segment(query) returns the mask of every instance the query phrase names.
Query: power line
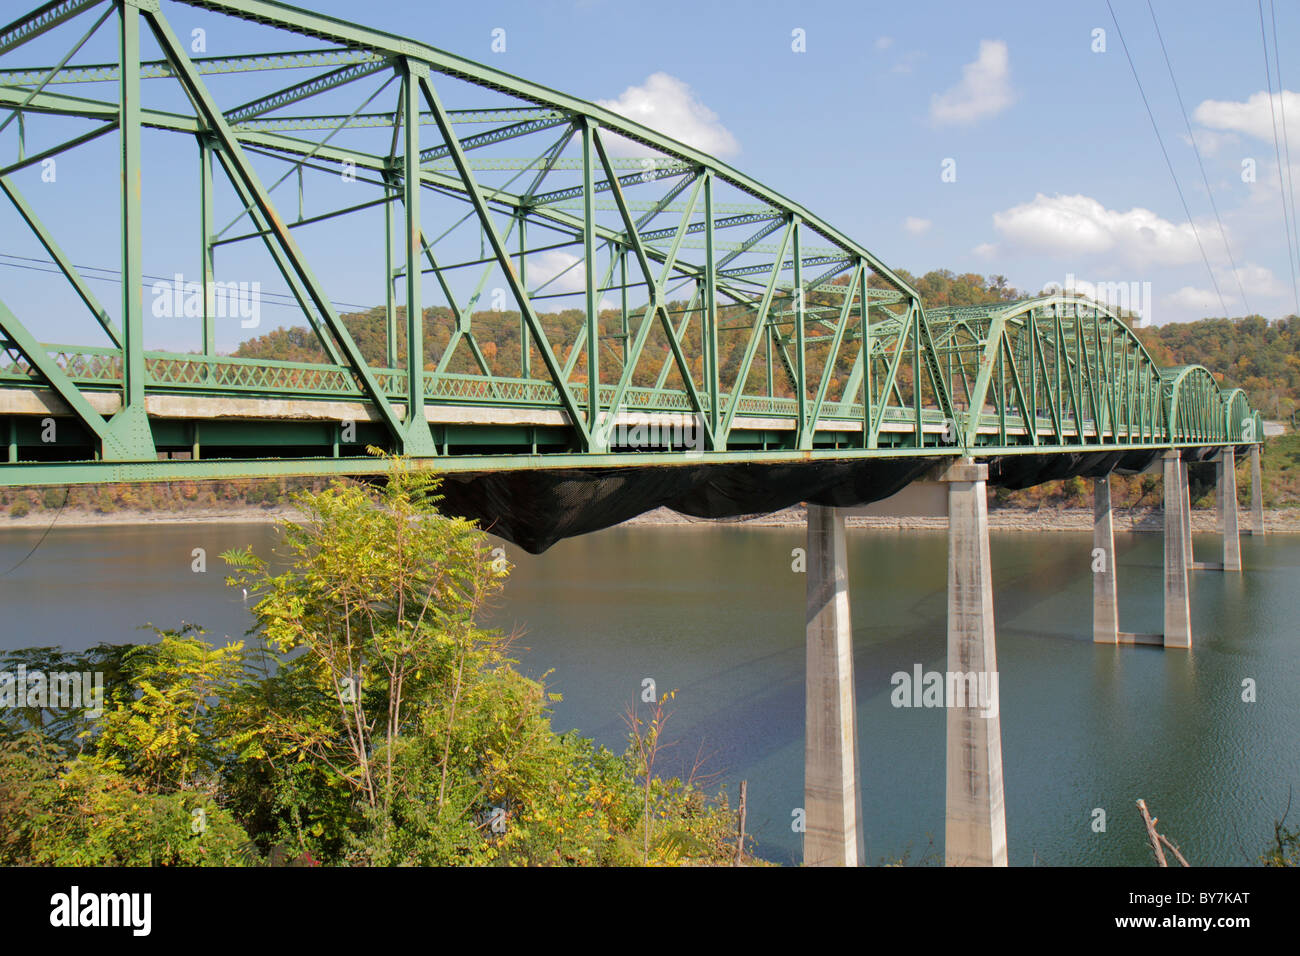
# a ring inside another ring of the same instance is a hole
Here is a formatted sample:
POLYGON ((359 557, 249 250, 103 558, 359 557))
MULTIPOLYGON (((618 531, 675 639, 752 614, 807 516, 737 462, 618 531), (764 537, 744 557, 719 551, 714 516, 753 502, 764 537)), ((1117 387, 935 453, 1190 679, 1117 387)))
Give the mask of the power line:
POLYGON ((1278 141, 1278 128, 1276 110, 1273 102, 1272 83, 1272 75, 1269 63, 1268 43, 1262 6, 1262 0, 1257 0, 1260 18, 1261 36, 1264 52, 1266 79, 1266 86, 1271 115, 1276 159, 1278 167, 1279 187, 1282 197, 1282 211, 1284 219, 1284 228, 1288 249, 1288 266, 1290 271, 1297 312, 1300 313, 1300 287, 1297 283, 1296 274, 1296 256, 1292 238, 1292 232, 1286 194, 1286 182, 1282 174, 1282 166, 1281 153, 1278 141))
POLYGON ((67 486, 65 490, 65 495, 62 503, 42 535, 24 557, 0 576, 1 577, 7 576, 15 571, 28 561, 42 545, 52 530, 55 524, 63 512, 70 498, 71 486, 67 486))
MULTIPOLYGON (((58 269, 44 269, 23 265, 22 262, 56 266, 55 260, 0 253, 0 259, 15 259, 21 262, 8 262, 0 261, 0 265, 32 271, 58 275, 64 274, 58 269)), ((103 275, 86 275, 88 279, 111 282, 121 284, 120 270, 78 264, 74 264, 75 268, 83 273, 98 272, 107 273, 103 275)), ((269 302, 266 304, 294 308, 300 308, 296 299, 289 293, 259 290, 259 296, 292 300, 287 302, 269 302)), ((372 307, 349 303, 332 301, 331 305, 337 308, 355 309, 361 311, 367 311, 372 307)), ((170 282, 176 278, 145 274, 141 278, 157 281, 170 282)))
POLYGON ((1278 83, 1278 105, 1282 128, 1282 139, 1286 161, 1288 186, 1291 197, 1291 227, 1296 239, 1297 257, 1300 261, 1300 224, 1297 220, 1296 209, 1296 195, 1292 175, 1292 169, 1289 151, 1289 136, 1287 129, 1285 110, 1285 88, 1282 81, 1280 65, 1280 49, 1278 43, 1275 10, 1273 0, 1270 0, 1270 14, 1272 21, 1274 56, 1274 62, 1278 83))
POLYGON ((1106 1, 1114 24, 1146 110, 1154 132, 1172 178, 1198 247, 1225 317, 1229 314, 1222 294, 1189 209, 1187 203, 1154 116, 1112 6, 1110 0, 1106 1))
POLYGON ((1161 33, 1151 0, 1147 0, 1148 7, 1182 114, 1188 134, 1217 223, 1247 314, 1251 313, 1247 295, 1235 262, 1221 217, 1210 186, 1201 155, 1199 151, 1172 67, 1171 61, 1161 33))

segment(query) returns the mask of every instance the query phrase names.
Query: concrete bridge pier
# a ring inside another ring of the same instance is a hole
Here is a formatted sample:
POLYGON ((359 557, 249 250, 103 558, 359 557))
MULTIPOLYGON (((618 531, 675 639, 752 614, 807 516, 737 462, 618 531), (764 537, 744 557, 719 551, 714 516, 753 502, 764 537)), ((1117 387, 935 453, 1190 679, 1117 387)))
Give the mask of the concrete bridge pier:
POLYGON ((1164 528, 1164 615, 1163 646, 1190 648, 1191 642, 1188 572, 1189 561, 1187 541, 1188 537, 1189 511, 1188 492, 1181 452, 1174 450, 1163 454, 1164 528))
POLYGON ((1007 866, 1007 846, 1001 749, 1000 716, 986 494, 988 466, 965 460, 949 466, 940 479, 948 485, 949 537, 946 689, 956 689, 947 709, 945 864, 949 866, 1007 866))
POLYGON ((1253 444, 1251 448, 1251 501, 1252 523, 1250 534, 1255 535, 1265 535, 1263 503, 1261 452, 1259 444, 1253 444))
POLYGON ((845 534, 845 516, 842 509, 807 504, 806 723, 805 731, 804 864, 815 866, 858 866, 860 799, 857 772, 857 744, 852 641, 845 534))
POLYGON ((1183 524, 1183 540, 1186 552, 1186 560, 1189 570, 1195 565, 1191 521, 1190 477, 1189 470, 1189 463, 1185 460, 1181 460, 1181 509, 1183 524))
POLYGON ((1222 538, 1223 554, 1221 570, 1241 572, 1241 561, 1239 527, 1239 514, 1237 496, 1235 450, 1229 447, 1220 452, 1217 463, 1216 503, 1218 512, 1217 521, 1222 538))
POLYGON ((1115 644, 1119 643, 1119 630, 1114 536, 1110 481, 1108 475, 1094 479, 1094 533, 1092 557, 1092 567, 1094 587, 1093 632, 1095 643, 1115 644))

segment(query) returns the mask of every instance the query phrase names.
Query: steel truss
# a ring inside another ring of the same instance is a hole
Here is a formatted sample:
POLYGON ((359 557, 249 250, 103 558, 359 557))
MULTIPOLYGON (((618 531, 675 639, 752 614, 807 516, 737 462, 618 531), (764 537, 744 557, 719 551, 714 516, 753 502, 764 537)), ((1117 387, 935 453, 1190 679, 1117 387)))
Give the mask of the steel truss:
POLYGON ((358 468, 337 461, 362 450, 338 439, 345 412, 309 414, 310 427, 248 412, 236 427, 208 427, 202 411, 170 416, 155 399, 298 401, 361 408, 366 440, 455 468, 450 459, 511 456, 513 468, 571 460, 601 465, 658 463, 681 448, 630 448, 619 429, 629 413, 690 416, 702 432, 705 460, 1102 451, 1259 441, 1263 429, 1241 390, 1224 391, 1203 367, 1160 369, 1119 315, 1097 303, 1068 295, 927 313, 915 289, 856 241, 805 209, 714 158, 595 105, 417 42, 266 0, 167 0, 265 26, 309 48, 191 58, 158 0, 61 0, 0 28, 0 124, 60 116, 90 124, 84 134, 32 155, 0 167, 2 190, 105 334, 108 346, 50 345, 0 301, 0 397, 31 394, 0 413, 10 438, 0 484, 155 477, 180 453, 176 474, 321 473, 358 468), (195 355, 145 349, 142 205, 151 193, 141 174, 142 129, 192 139, 199 159, 194 186, 202 204, 203 346, 195 355), (109 134, 120 142, 121 211, 121 320, 115 322, 12 177, 18 171, 109 134), (233 243, 261 243, 326 355, 323 363, 253 361, 217 355, 212 311, 217 249, 233 243), (367 361, 293 233, 332 220, 342 241, 357 242, 347 217, 381 206, 386 213, 385 361, 367 361), (476 332, 476 305, 491 275, 503 282, 522 337, 517 368, 502 368, 476 332), (302 214, 302 178, 306 172, 351 175, 366 198, 309 218, 302 214), (70 52, 49 68, 5 64, 25 43, 52 30, 68 34, 70 52), (69 445, 55 456, 23 436, 46 409, 76 423, 69 445), (582 288, 557 292, 558 275, 529 286, 529 262, 539 254, 569 254, 582 288), (450 308, 455 326, 443 353, 426 367, 423 314, 431 304, 450 308), (142 82, 179 84, 190 111, 165 111, 143 105, 142 82), (543 304, 568 295, 577 296, 582 319, 571 337, 561 337, 543 304), (116 27, 117 62, 73 62, 90 35, 116 27), (239 103, 218 94, 213 79, 236 74, 266 80, 264 92, 239 103), (230 224, 219 230, 212 195, 223 175, 241 204, 230 224), (483 254, 460 262, 445 241, 456 229, 477 231, 483 254), (294 173, 300 178, 297 220, 271 193, 294 173), (378 88, 348 113, 337 111, 337 95, 378 82, 378 88), (443 210, 450 199, 463 213, 433 227, 421 207, 443 210), (289 443, 308 464, 248 450, 289 443), (473 374, 450 371, 462 348, 473 358, 473 374), (472 428, 447 410, 483 409, 472 428), (468 268, 481 276, 470 296, 459 278, 468 268), (159 59, 141 59, 142 36, 162 51, 159 59), (285 174, 269 186, 262 170, 273 160, 285 174), (448 109, 443 97, 468 93, 477 100, 448 109), (382 138, 365 149, 354 139, 368 130, 382 138), (66 93, 80 83, 101 91, 99 97, 66 93))

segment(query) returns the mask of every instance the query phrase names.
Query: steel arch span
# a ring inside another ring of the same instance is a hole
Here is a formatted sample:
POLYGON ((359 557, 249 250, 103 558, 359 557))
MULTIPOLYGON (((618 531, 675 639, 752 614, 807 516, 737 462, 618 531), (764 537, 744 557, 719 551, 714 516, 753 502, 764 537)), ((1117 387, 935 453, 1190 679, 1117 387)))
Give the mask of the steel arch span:
POLYGON ((1160 369, 1122 318, 1100 303, 1067 295, 955 309, 925 309, 916 290, 851 235, 718 159, 590 103, 405 38, 266 0, 56 0, 0 28, 0 121, 18 141, 0 176, 10 213, 75 297, 88 340, 53 344, 41 307, 10 307, 10 285, 0 286, 0 440, 8 439, 0 485, 271 475, 369 474, 383 468, 363 453, 373 443, 463 476, 644 468, 659 490, 647 497, 696 513, 752 510, 792 500, 881 497, 943 457, 983 457, 1016 482, 1142 466, 1170 446, 1201 456, 1261 440, 1259 418, 1240 389, 1225 393, 1205 368, 1160 369), (107 187, 93 198, 96 213, 120 219, 120 297, 102 301, 38 194, 24 184, 47 162, 116 144, 107 187), (223 305, 254 262, 310 335, 301 362, 234 357, 217 351, 232 325, 223 305), (197 9, 222 18, 245 52, 199 55, 180 22, 197 9), (337 273, 372 281, 374 311, 347 317, 334 292, 337 273), (144 264, 188 248, 199 280, 170 288, 144 264), (762 499, 760 470, 816 464, 820 478, 792 479, 781 494, 762 499), (193 227, 159 229, 145 211, 181 199, 196 209, 193 227), (151 349, 160 302, 189 346, 151 349), (192 185, 176 199, 153 178, 159 163, 172 163, 192 185), (684 466, 672 483, 661 471, 684 466))

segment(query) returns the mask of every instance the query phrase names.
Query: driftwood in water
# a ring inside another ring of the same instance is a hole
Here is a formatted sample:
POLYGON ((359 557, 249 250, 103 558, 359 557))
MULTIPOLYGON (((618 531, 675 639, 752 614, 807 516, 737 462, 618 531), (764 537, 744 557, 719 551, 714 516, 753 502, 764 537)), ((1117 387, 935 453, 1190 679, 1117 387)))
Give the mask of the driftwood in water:
POLYGON ((1183 867, 1189 867, 1190 865, 1177 846, 1165 836, 1156 830, 1158 819, 1151 816, 1145 803, 1144 799, 1137 799, 1137 805, 1142 817, 1147 831, 1148 839, 1152 846, 1158 865, 1165 868, 1169 864, 1161 846, 1167 847, 1174 855, 1183 867))
POLYGON ((740 785, 739 798, 737 843, 733 865, 737 866, 741 865, 744 850, 746 819, 747 781, 742 780, 740 785))

